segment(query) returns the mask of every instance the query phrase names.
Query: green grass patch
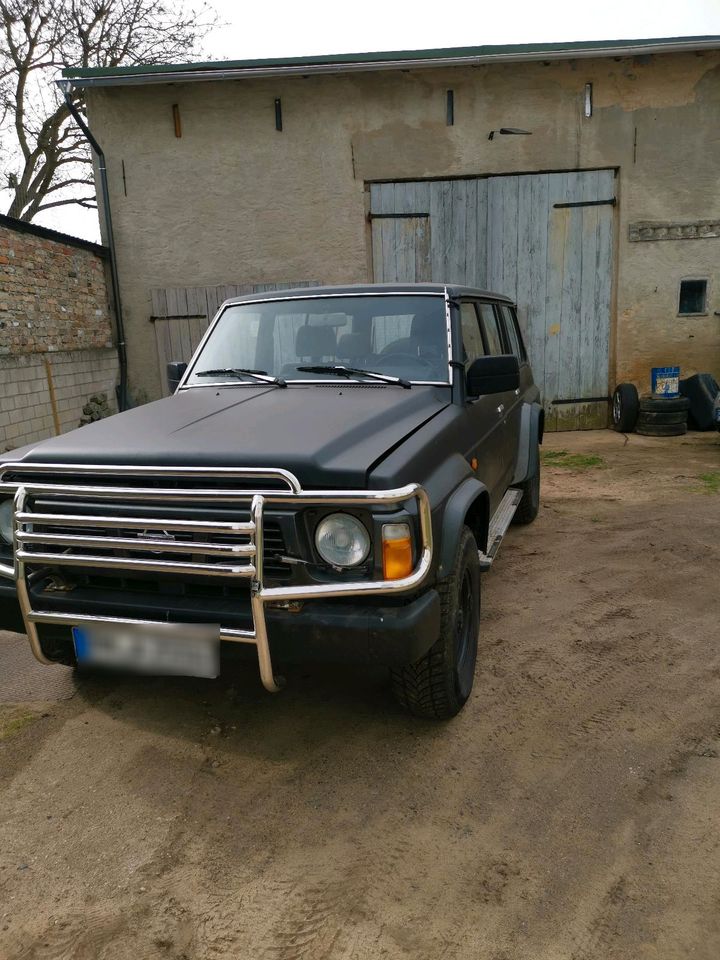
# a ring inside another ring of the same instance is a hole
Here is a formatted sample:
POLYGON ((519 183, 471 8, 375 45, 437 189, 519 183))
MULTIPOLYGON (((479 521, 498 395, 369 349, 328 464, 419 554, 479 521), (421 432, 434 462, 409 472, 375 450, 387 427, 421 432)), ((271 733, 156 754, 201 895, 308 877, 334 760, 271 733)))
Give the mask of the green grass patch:
POLYGON ((602 467, 606 464, 600 455, 590 454, 569 453, 567 450, 559 450, 555 451, 549 450, 542 452, 542 463, 549 467, 557 467, 577 471, 585 470, 597 467, 602 467))
POLYGON ((0 712, 0 741, 6 740, 18 733, 37 719, 37 714, 27 711, 15 709, 11 709, 6 712, 0 712))
POLYGON ((700 474, 699 479, 703 485, 701 489, 703 492, 711 494, 716 493, 720 493, 720 473, 715 472, 700 474))

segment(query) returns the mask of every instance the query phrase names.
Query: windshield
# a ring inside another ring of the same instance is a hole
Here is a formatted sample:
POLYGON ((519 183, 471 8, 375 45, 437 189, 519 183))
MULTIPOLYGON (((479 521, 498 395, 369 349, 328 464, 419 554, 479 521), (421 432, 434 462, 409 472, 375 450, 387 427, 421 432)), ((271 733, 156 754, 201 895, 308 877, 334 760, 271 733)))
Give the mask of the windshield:
POLYGON ((309 372, 300 368, 311 366, 329 368, 337 365, 353 371, 342 380, 363 380, 362 370, 391 376, 414 382, 448 383, 448 354, 445 303, 442 295, 357 295, 257 302, 231 306, 224 310, 205 345, 195 359, 186 385, 206 385, 223 382, 245 385, 264 383, 257 376, 232 376, 232 371, 249 371, 290 382, 300 380, 336 380, 330 370, 309 372))

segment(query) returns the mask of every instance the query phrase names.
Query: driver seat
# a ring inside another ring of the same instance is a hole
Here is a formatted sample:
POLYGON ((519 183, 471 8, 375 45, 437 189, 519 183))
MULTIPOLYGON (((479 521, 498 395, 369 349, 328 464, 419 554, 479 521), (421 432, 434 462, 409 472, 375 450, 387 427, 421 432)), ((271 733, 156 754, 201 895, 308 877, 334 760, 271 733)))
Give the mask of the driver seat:
POLYGON ((446 335, 445 327, 438 320, 437 313, 432 312, 417 314, 413 317, 409 336, 389 343, 381 350, 381 355, 385 354, 398 353, 413 356, 426 356, 435 358, 441 356, 443 351, 443 345, 446 335))

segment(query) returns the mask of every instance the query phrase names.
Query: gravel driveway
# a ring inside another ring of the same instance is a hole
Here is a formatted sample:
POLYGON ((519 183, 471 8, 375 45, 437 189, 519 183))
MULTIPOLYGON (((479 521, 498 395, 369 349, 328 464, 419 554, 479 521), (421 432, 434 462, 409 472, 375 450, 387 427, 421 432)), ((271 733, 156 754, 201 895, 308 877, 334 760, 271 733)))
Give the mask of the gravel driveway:
POLYGON ((438 725, 408 718, 395 707, 380 674, 310 667, 287 672, 288 688, 276 698, 264 693, 253 672, 210 681, 115 678, 82 682, 78 689, 66 668, 36 668, 20 637, 0 633, 0 776, 0 958, 330 960, 716 960, 720 953, 720 644, 720 438, 715 434, 660 440, 605 432, 550 435, 546 440, 542 513, 532 528, 513 528, 484 581, 480 658, 474 696, 456 721, 438 725))

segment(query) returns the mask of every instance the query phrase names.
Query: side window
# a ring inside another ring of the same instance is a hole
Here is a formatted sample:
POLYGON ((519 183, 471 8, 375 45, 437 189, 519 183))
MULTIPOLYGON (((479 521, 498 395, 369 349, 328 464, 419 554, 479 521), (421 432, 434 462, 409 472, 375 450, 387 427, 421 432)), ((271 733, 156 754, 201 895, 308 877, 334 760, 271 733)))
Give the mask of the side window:
POLYGON ((492 304, 488 303, 480 303, 479 305, 481 320, 487 348, 488 355, 500 355, 505 353, 501 331, 492 304))
POLYGON ((461 306, 461 322, 463 347, 462 358, 466 371, 473 361, 485 354, 484 346, 474 303, 463 302, 461 306))
POLYGON ((501 309, 505 325, 506 332, 509 342, 511 351, 518 359, 521 363, 527 360, 527 356, 522 339, 515 309, 507 306, 502 305, 501 309))

